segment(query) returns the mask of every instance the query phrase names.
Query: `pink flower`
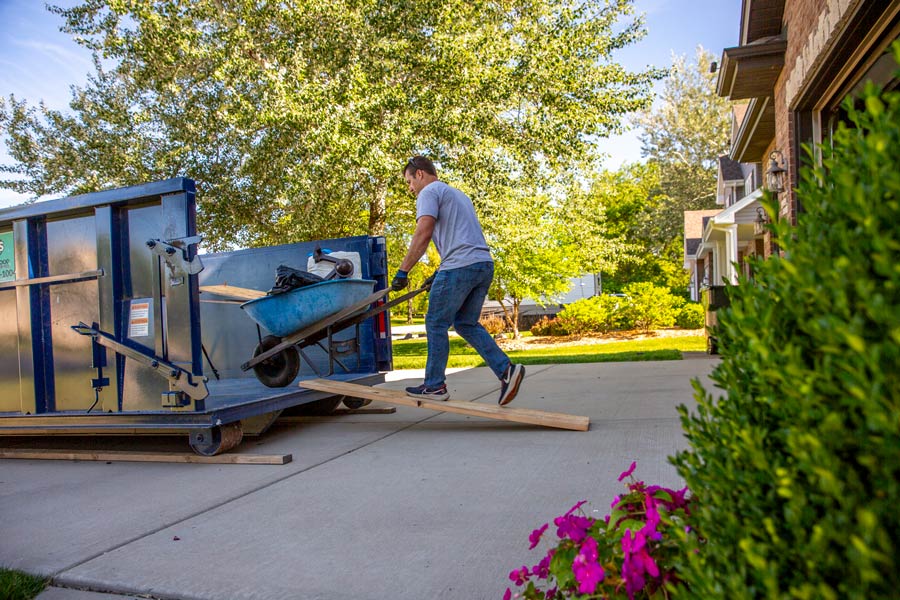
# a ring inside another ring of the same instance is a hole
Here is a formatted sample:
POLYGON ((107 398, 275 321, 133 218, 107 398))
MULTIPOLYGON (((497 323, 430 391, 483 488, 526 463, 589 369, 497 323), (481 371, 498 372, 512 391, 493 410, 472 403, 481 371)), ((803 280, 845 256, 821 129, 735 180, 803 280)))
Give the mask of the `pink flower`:
POLYGON ((642 532, 634 533, 627 529, 621 543, 624 556, 622 571, 622 576, 626 583, 626 590, 630 599, 633 599, 635 593, 644 588, 645 584, 645 574, 655 577, 659 576, 659 568, 646 549, 646 538, 642 532))
POLYGON ((509 579, 514 582, 518 586, 523 586, 528 580, 529 582, 530 574, 528 567, 523 565, 520 569, 515 570, 511 571, 509 575, 509 579))
POLYGON ((660 517, 657 508, 657 502, 652 496, 648 494, 645 501, 646 509, 646 523, 639 533, 651 539, 656 540, 662 539, 662 535, 656 529, 660 522, 660 517))
POLYGON ((578 542, 582 541, 587 536, 587 532, 594 523, 592 518, 583 517, 566 513, 568 514, 555 518, 554 523, 557 527, 557 534, 560 539, 568 538, 578 542))
POLYGON ((552 551, 540 561, 538 565, 535 565, 532 569, 531 574, 541 579, 547 579, 549 575, 549 568, 554 552, 552 551))
POLYGON ((534 549, 538 544, 543 534, 548 528, 548 524, 546 523, 539 528, 534 530, 529 537, 530 545, 529 550, 534 549))
POLYGON ((503 600, 511 600, 512 594, 511 590, 508 588, 507 587, 505 594, 504 592, 503 600))
POLYGON ((629 469, 621 473, 618 479, 619 482, 623 481, 626 477, 631 476, 634 471, 636 467, 636 463, 637 462, 633 461, 630 466, 629 469))
POLYGON ((598 549, 596 540, 592 537, 587 537, 581 545, 580 549, 573 562, 573 573, 579 585, 578 589, 579 593, 586 594, 591 594, 596 590, 597 586, 603 579, 605 575, 603 568, 598 563, 598 549))

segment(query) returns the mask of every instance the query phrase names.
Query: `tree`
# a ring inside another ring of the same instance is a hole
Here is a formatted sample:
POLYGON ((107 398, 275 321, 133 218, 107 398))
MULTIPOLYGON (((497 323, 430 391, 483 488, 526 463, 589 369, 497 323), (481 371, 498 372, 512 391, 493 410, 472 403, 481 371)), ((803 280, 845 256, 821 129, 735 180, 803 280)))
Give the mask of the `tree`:
POLYGON ((0 117, 14 164, 3 169, 25 178, 0 182, 4 187, 31 194, 75 193, 181 175, 198 181, 198 224, 211 250, 359 233, 384 234, 403 157, 425 152, 462 180, 480 184, 498 171, 533 172, 540 166, 559 172, 595 152, 596 139, 620 130, 623 115, 646 106, 656 70, 630 73, 611 60, 611 52, 642 37, 642 20, 630 18, 632 0, 503 0, 424 0, 412 4, 398 0, 293 0, 249 3, 238 0, 85 0, 73 8, 52 8, 65 19, 65 30, 94 52, 95 72, 84 88, 74 88, 70 114, 31 106, 11 96, 0 117))
POLYGON ((710 65, 715 56, 698 46, 695 62, 688 64, 684 56, 676 57, 670 75, 665 79, 660 108, 646 111, 637 120, 642 127, 642 154, 660 167, 660 200, 648 215, 645 238, 651 240, 660 254, 671 253, 673 246, 683 235, 683 211, 715 208, 717 165, 718 157, 728 152, 730 139, 730 102, 716 93, 716 75, 710 72, 710 65))
POLYGON ((495 260, 495 276, 490 297, 500 302, 507 322, 512 329, 515 339, 519 338, 518 320, 522 300, 528 297, 544 305, 567 291, 570 278, 580 274, 579 265, 563 231, 558 207, 553 204, 546 194, 530 193, 527 187, 515 186, 496 194, 505 200, 487 207, 484 219, 487 239, 495 260))

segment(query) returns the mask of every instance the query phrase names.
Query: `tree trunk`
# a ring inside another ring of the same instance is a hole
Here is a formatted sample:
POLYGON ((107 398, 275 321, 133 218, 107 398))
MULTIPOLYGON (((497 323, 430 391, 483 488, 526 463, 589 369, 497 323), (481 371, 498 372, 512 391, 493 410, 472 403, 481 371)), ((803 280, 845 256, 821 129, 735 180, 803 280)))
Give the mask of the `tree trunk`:
POLYGON ((407 300, 407 324, 412 326, 413 322, 414 313, 413 308, 413 299, 411 298, 407 300))
POLYGON ((510 315, 505 304, 502 299, 498 301, 504 314, 504 318, 506 322, 509 327, 515 329, 515 324, 512 317, 510 315))
POLYGON ((513 298, 513 338, 517 340, 521 338, 518 326, 519 311, 520 305, 521 300, 513 298))
POLYGON ((380 181, 375 187, 372 199, 369 204, 369 219, 368 234, 371 236, 383 236, 386 228, 386 192, 387 186, 380 181))

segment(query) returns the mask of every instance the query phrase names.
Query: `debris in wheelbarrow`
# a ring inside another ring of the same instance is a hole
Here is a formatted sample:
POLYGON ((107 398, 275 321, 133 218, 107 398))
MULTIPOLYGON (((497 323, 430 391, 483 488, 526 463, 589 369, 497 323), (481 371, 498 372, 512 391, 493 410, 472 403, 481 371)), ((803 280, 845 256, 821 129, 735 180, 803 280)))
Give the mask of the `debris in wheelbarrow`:
POLYGON ((310 285, 324 281, 324 278, 318 275, 283 265, 279 265, 276 270, 276 278, 273 286, 267 293, 267 295, 277 295, 310 285))

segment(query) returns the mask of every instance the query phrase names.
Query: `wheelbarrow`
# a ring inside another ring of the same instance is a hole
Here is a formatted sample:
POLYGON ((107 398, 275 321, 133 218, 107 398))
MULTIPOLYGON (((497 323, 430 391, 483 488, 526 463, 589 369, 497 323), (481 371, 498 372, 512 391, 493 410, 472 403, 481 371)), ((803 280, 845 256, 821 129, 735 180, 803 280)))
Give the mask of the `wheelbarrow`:
POLYGON ((281 294, 259 298, 241 304, 241 308, 259 325, 272 332, 260 340, 251 359, 241 365, 243 372, 252 368, 258 380, 268 387, 278 388, 288 386, 299 374, 301 350, 326 338, 331 342, 334 333, 355 325, 429 289, 431 285, 430 279, 422 286, 390 301, 369 308, 372 304, 380 301, 390 292, 390 288, 373 291, 376 281, 359 279, 335 279, 306 286, 281 294))

